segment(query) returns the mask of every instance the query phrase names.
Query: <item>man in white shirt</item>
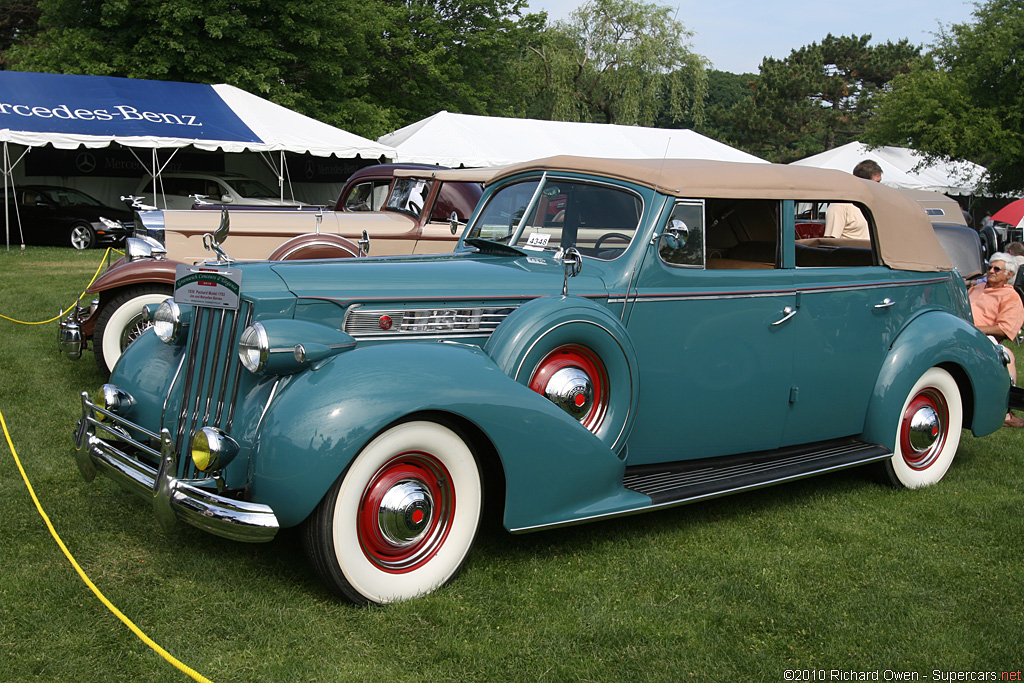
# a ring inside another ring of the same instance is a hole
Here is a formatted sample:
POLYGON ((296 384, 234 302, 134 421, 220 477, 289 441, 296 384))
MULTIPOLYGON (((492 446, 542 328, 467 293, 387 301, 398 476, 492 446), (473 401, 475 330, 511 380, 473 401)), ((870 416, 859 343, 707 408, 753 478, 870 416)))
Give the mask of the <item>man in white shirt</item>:
MULTIPOLYGON (((831 203, 826 212, 826 224, 824 236, 852 239, 870 239, 869 227, 866 218, 857 206, 847 203, 831 203)), ((880 166, 872 160, 864 160, 857 164, 852 172, 857 177, 876 182, 881 182, 882 171, 880 166)))

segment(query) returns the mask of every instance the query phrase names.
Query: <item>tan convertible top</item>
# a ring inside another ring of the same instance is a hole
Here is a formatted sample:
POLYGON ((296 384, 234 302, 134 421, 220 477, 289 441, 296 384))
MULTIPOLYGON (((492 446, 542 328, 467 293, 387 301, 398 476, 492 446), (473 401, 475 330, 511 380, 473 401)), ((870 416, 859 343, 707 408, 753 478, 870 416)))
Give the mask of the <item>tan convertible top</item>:
POLYGON ((565 156, 556 156, 504 167, 491 182, 527 171, 565 171, 594 174, 623 180, 650 187, 669 195, 685 198, 787 199, 811 201, 842 201, 859 203, 867 207, 874 219, 879 254, 883 263, 894 269, 927 272, 952 270, 952 264, 940 244, 925 213, 919 204, 896 191, 879 183, 858 178, 849 173, 812 167, 680 159, 651 159, 629 160, 565 156))

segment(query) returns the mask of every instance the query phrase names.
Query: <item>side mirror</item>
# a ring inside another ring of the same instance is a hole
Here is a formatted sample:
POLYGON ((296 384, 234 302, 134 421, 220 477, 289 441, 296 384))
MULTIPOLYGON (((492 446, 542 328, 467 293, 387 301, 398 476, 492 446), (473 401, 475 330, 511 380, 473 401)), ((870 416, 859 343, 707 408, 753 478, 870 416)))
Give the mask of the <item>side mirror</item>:
POLYGON ((457 234, 458 230, 466 225, 466 223, 458 221, 458 217, 457 212, 453 211, 452 212, 449 218, 449 224, 451 233, 453 236, 457 234))
POLYGON ((669 223, 663 232, 654 237, 663 239, 670 249, 677 249, 685 245, 689 237, 690 230, 683 220, 673 219, 669 223))
POLYGON ((231 203, 234 201, 232 196, 226 194, 221 196, 221 202, 224 203, 231 203))

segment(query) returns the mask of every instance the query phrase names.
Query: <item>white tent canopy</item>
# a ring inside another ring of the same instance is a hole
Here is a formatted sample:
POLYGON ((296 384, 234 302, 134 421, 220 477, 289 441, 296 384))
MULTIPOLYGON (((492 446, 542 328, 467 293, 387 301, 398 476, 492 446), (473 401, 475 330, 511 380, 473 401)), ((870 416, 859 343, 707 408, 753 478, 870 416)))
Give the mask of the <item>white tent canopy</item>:
POLYGON ((925 156, 911 149, 889 146, 878 147, 873 149, 860 142, 852 142, 842 146, 792 163, 798 165, 841 170, 849 172, 861 161, 871 159, 878 163, 882 169, 882 183, 896 188, 926 190, 951 195, 974 195, 987 172, 984 167, 968 162, 955 162, 951 161, 926 164, 925 156))
POLYGON ((396 149, 396 161, 470 167, 502 166, 554 155, 566 155, 629 159, 644 158, 683 158, 766 163, 761 159, 689 130, 648 128, 644 127, 466 115, 443 111, 378 139, 380 143, 396 149))

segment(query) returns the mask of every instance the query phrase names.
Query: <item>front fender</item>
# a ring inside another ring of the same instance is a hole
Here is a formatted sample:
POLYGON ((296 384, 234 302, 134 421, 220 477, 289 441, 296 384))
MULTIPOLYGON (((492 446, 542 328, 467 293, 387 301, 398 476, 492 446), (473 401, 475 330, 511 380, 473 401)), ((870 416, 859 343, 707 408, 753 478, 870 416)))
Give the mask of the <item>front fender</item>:
POLYGON ((869 406, 864 434, 865 440, 894 449, 897 429, 903 404, 915 382, 931 367, 941 366, 949 370, 958 383, 965 404, 965 424, 977 437, 993 433, 1001 427, 1006 414, 1009 385, 1009 376, 992 342, 976 328, 960 318, 941 311, 932 311, 914 318, 900 333, 894 341, 880 371, 869 406))
POLYGON ((115 263, 97 279, 87 291, 91 293, 99 293, 130 285, 144 283, 164 283, 173 285, 175 281, 175 273, 178 262, 161 259, 144 259, 127 263, 122 261, 115 263))
MULTIPOLYGON (((284 380, 254 438, 251 488, 252 500, 272 506, 283 526, 294 526, 306 518, 366 443, 388 426, 413 414, 428 412, 448 414, 454 421, 467 420, 486 436, 500 460, 506 483, 505 525, 517 529, 639 507, 650 500, 621 488, 624 462, 579 423, 539 395, 506 376, 478 347, 447 343, 397 343, 360 348, 336 357, 321 367, 284 380)), ((476 443, 478 456, 485 449, 476 443)))

